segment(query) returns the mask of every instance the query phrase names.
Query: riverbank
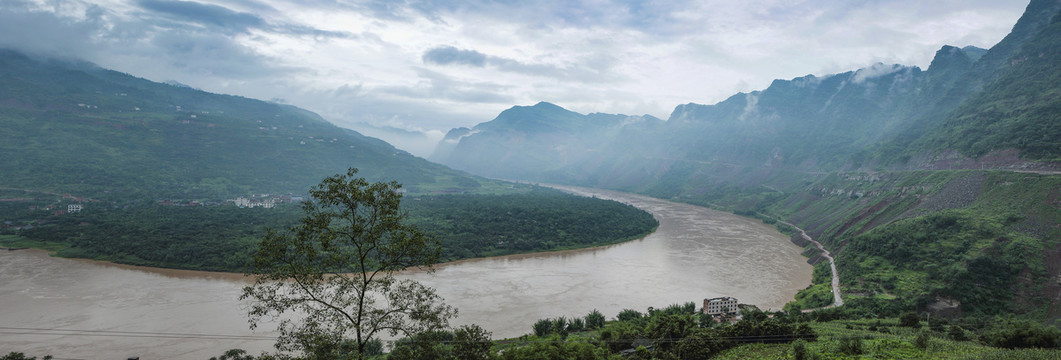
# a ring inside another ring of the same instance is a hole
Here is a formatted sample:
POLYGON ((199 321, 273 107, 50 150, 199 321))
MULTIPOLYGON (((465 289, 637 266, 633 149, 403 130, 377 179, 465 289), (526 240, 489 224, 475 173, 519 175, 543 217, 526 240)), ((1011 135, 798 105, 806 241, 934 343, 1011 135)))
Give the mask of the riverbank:
MULTIPOLYGON (((211 207, 178 207, 150 206, 126 209, 89 209, 77 214, 51 217, 31 228, 5 229, 9 234, 17 232, 25 238, 7 238, 20 243, 9 246, 44 248, 64 257, 93 259, 133 265, 194 270, 237 272, 248 272, 257 244, 269 229, 286 229, 296 224, 303 215, 301 209, 291 205, 267 209, 246 209, 211 207)), ((531 193, 493 196, 444 195, 412 197, 402 202, 402 209, 408 213, 405 223, 438 240, 441 245, 440 261, 448 261, 493 256, 588 248, 619 243, 644 237, 659 225, 648 212, 616 202, 576 196, 545 188, 536 188, 531 193)))
MULTIPOLYGON (((33 252, 39 252, 58 257, 139 271, 149 271, 161 274, 172 274, 176 276, 204 276, 208 277, 221 276, 243 277, 244 272, 202 270, 126 264, 112 261, 88 258, 60 256, 56 254, 66 247, 61 244, 49 243, 32 240, 13 235, 0 235, 0 251, 27 250, 33 252)), ((438 267, 457 265, 468 262, 490 259, 510 259, 514 260, 545 256, 566 256, 579 253, 597 251, 632 241, 641 240, 657 231, 658 225, 643 234, 619 239, 613 242, 589 245, 585 247, 577 247, 561 248, 554 250, 466 258, 438 263, 433 266, 438 267)), ((420 272, 416 269, 409 269, 405 272, 420 272)))

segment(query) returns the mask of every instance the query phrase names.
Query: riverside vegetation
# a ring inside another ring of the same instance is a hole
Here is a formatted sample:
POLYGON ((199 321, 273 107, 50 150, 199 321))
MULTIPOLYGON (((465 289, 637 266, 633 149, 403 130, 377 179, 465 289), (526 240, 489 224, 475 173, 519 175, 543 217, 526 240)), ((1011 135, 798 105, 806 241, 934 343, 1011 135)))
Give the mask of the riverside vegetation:
MULTIPOLYGON (((769 314, 749 305, 740 307, 740 320, 730 323, 702 313, 693 302, 642 311, 623 309, 611 322, 595 310, 584 316, 545 318, 527 327, 530 333, 517 339, 491 340, 490 333, 473 324, 450 330, 446 322, 456 311, 440 302, 431 289, 418 284, 397 284, 388 274, 410 266, 429 266, 438 259, 439 244, 404 223, 398 204, 397 183, 370 184, 352 170, 346 175, 329 178, 311 192, 316 201, 304 205, 305 218, 287 233, 269 232, 256 254, 254 273, 264 275, 243 293, 255 301, 249 313, 256 319, 300 308, 301 319, 286 319, 277 346, 280 353, 253 355, 238 349, 230 350, 216 359, 620 359, 790 358, 805 359, 864 357, 875 358, 1046 358, 1061 356, 1061 331, 1031 321, 970 316, 953 322, 929 316, 924 329, 919 313, 906 311, 895 316, 869 313, 871 303, 857 300, 843 307, 804 312, 796 304, 769 314), (387 345, 372 334, 384 330, 406 336, 387 345), (357 301, 370 291, 380 292, 374 301, 357 301)), ((941 217, 913 223, 912 227, 959 226, 960 219, 941 217)), ((818 266, 814 272, 817 283, 828 276, 818 266)))
POLYGON ((298 207, 284 203, 272 209, 238 209, 224 200, 254 194, 300 194, 321 179, 354 165, 370 180, 401 181, 410 201, 402 203, 412 222, 444 243, 443 260, 600 246, 636 238, 650 233, 657 224, 650 214, 626 205, 474 176, 417 158, 382 141, 339 128, 311 112, 291 106, 205 92, 185 87, 157 83, 80 62, 37 58, 9 50, 0 50, 0 137, 11 141, 0 142, 0 174, 0 246, 46 248, 61 256, 90 258, 128 264, 185 269, 243 272, 249 269, 250 257, 266 228, 285 228, 298 221, 298 207), (83 206, 79 213, 63 213, 71 203, 83 206))
MULTIPOLYGON (((609 358, 626 349, 636 358, 680 358, 687 355, 678 344, 687 339, 705 352, 693 355, 726 358, 1057 358, 1061 257, 1061 185, 1057 121, 1061 68, 1061 0, 1033 0, 1011 34, 989 50, 944 46, 926 71, 915 67, 882 65, 835 75, 779 80, 763 91, 739 94, 716 105, 681 104, 666 122, 654 118, 575 114, 550 104, 511 108, 491 123, 450 133, 461 142, 438 154, 437 160, 481 174, 623 190, 718 208, 765 219, 783 219, 804 229, 836 254, 845 306, 804 313, 800 310, 826 305, 828 271, 816 264, 813 284, 770 320, 749 309, 743 323, 708 330, 700 316, 679 305, 675 311, 626 311, 600 329, 577 331, 591 320, 549 319, 541 324, 542 333, 493 343, 482 329, 468 327, 417 334, 396 343, 388 356, 382 343, 365 348, 365 354, 378 357, 545 358, 609 358), (727 339, 750 340, 739 329, 779 328, 784 320, 813 330, 818 340, 786 338, 780 343, 758 341, 732 346, 727 339), (512 136, 523 139, 524 148, 501 148, 512 136), (521 162, 503 163, 512 154, 525 155, 521 162), (570 144, 559 144, 545 141, 566 139, 570 144)), ((188 112, 169 114, 138 123, 128 116, 110 126, 96 117, 74 117, 81 131, 129 126, 145 133, 164 132, 176 139, 192 140, 179 125, 196 124, 188 112)), ((47 191, 96 190, 102 199, 126 192, 151 194, 137 186, 107 193, 114 179, 85 171, 86 162, 64 163, 79 176, 44 168, 47 179, 85 179, 81 182, 48 185, 47 191)), ((475 189, 504 187, 472 177, 441 172, 433 176, 410 176, 409 189, 475 189)), ((166 172, 161 190, 168 196, 187 196, 202 188, 233 188, 211 175, 171 180, 180 173, 166 172)), ((4 105, 21 126, 37 123, 26 119, 60 119, 47 106, 19 98, 4 105)), ((287 135, 323 148, 333 144, 317 134, 287 135)), ((34 175, 17 166, 8 173, 22 185, 32 184, 34 175)), ((100 94, 67 86, 65 91, 91 97, 94 105, 100 94)), ((254 122, 231 121, 246 130, 261 131, 254 122)), ((255 358, 235 350, 223 358, 255 358)), ((47 164, 49 158, 29 158, 28 165, 47 164)), ((20 143, 5 152, 32 147, 33 143, 20 143)), ((84 147, 108 154, 95 143, 84 147)), ((815 250, 808 248, 807 255, 816 262, 815 250)), ((264 135, 255 139, 285 140, 264 135)), ((195 159, 196 147, 186 149, 195 159)), ((256 184, 275 187, 276 181, 256 184)))
MULTIPOLYGON (((136 265, 203 270, 242 272, 249 269, 251 257, 267 228, 280 229, 294 225, 302 212, 296 204, 282 204, 272 209, 256 208, 240 209, 233 206, 170 206, 152 205, 117 210, 90 204, 80 213, 55 216, 44 210, 20 210, 23 218, 45 218, 48 222, 0 239, 0 245, 15 247, 34 247, 52 250, 59 256, 88 258, 136 265)), ((645 236, 653 231, 658 224, 650 214, 634 207, 611 201, 567 195, 556 190, 535 187, 518 194, 494 195, 415 195, 407 197, 401 206, 409 215, 408 222, 438 239, 442 245, 441 261, 450 261, 468 258, 591 247, 612 244, 645 236)))
MULTIPOLYGON (((546 318, 528 326, 529 334, 516 339, 491 340, 489 333, 472 324, 452 330, 441 328, 416 333, 385 346, 381 340, 357 349, 341 342, 315 343, 295 358, 316 359, 368 358, 387 359, 639 359, 772 358, 815 359, 844 358, 1016 359, 1061 357, 1061 332, 1055 327, 1006 315, 1014 313, 1004 306, 1008 299, 994 289, 1006 287, 992 282, 1010 276, 1011 268, 1026 269, 1028 264, 1013 264, 1007 261, 1032 245, 1015 240, 997 241, 1006 234, 1007 224, 1020 220, 1004 216, 992 222, 953 210, 912 217, 889 228, 864 233, 866 240, 853 240, 853 249, 866 253, 865 257, 852 259, 848 263, 848 288, 856 286, 849 279, 864 279, 869 274, 886 275, 895 268, 890 266, 871 266, 860 273, 850 267, 862 265, 869 258, 879 262, 914 262, 910 275, 864 282, 880 288, 860 288, 869 295, 847 295, 844 307, 802 311, 802 305, 824 305, 832 296, 817 298, 804 292, 782 311, 768 313, 751 306, 742 306, 740 320, 729 324, 701 313, 693 302, 640 311, 626 308, 609 321, 596 309, 585 316, 546 318), (913 310, 926 300, 924 292, 941 293, 946 291, 966 291, 970 294, 952 294, 968 305, 955 309, 965 317, 924 316, 913 310), (928 238, 939 238, 932 246, 920 247, 898 244, 872 250, 858 249, 859 241, 904 241, 912 236, 923 243, 928 238), (963 264, 944 273, 931 273, 935 257, 963 264), (969 249, 997 246, 995 260, 983 258, 982 252, 969 249), (953 276, 959 284, 929 281, 930 276, 953 276), (978 290, 961 288, 969 283, 987 283, 978 290)), ((808 291, 830 281, 829 270, 821 263, 815 267, 814 284, 808 291)), ((222 358, 256 359, 240 350, 232 350, 222 358)), ((261 354, 258 359, 287 358, 287 354, 261 354)), ((996 194, 1020 203, 1013 193, 996 194)), ((963 211, 974 211, 978 207, 972 206, 963 211)), ((954 179, 964 179, 961 172, 954 179)))
MULTIPOLYGON (((666 121, 649 117, 573 113, 551 103, 514 107, 471 129, 455 129, 432 159, 473 173, 626 191, 725 210, 775 223, 779 219, 805 230, 835 255, 844 307, 818 311, 842 320, 893 318, 909 311, 970 323, 998 322, 997 317, 1014 317, 1056 327, 1061 323, 1061 139, 1058 120, 1061 72, 1061 0, 1031 0, 1010 34, 990 49, 942 46, 927 70, 911 66, 878 64, 852 72, 775 81, 764 90, 738 94, 714 105, 686 104, 677 106, 666 121), (514 152, 531 154, 516 163, 506 162, 514 152), (519 148, 507 146, 505 140, 519 138, 519 148), (586 150, 560 153, 552 148, 586 150)), ((831 302, 827 265, 816 265, 813 285, 799 293, 787 309, 819 308, 831 302)), ((809 245, 805 251, 813 264, 822 260, 809 245)), ((787 225, 778 229, 796 236, 787 225)), ((805 241, 794 236, 793 241, 804 247, 805 241)))
MULTIPOLYGON (((933 359, 1055 359, 1061 357, 1061 332, 1054 328, 1031 322, 990 319, 986 322, 949 322, 931 317, 928 322, 915 313, 903 314, 911 316, 868 319, 832 320, 814 313, 788 312, 766 313, 750 307, 742 310, 743 319, 733 324, 719 324, 696 311, 694 302, 640 312, 628 308, 605 322, 605 316, 595 310, 586 315, 541 320, 528 326, 528 334, 519 338, 492 340, 489 333, 475 325, 460 326, 455 329, 426 332, 388 343, 377 340, 368 343, 365 354, 368 359, 691 359, 826 359, 869 358, 933 359)), ((244 360, 305 359, 342 359, 355 355, 329 357, 309 355, 293 357, 275 354, 249 354, 244 350, 234 349, 211 359, 244 360)), ((37 359, 21 353, 9 353, 3 360, 37 359)), ((349 345, 341 345, 327 350, 353 350, 349 345)))

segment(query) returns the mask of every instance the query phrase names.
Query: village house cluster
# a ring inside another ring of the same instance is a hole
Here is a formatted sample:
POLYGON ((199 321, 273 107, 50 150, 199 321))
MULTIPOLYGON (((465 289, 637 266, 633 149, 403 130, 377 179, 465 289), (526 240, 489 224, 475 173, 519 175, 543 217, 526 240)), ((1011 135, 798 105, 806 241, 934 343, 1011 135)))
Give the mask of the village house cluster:
POLYGON ((200 201, 196 200, 189 201, 185 200, 157 200, 158 204, 164 206, 216 206, 230 203, 240 208, 253 208, 257 207, 268 208, 272 208, 282 203, 299 202, 303 201, 303 197, 299 196, 285 195, 260 194, 243 197, 242 196, 235 199, 227 199, 223 201, 211 200, 200 201))
POLYGON ((250 198, 244 197, 239 197, 231 201, 239 208, 253 208, 258 207, 267 208, 274 208, 278 203, 293 202, 300 202, 304 200, 301 196, 279 195, 274 196, 267 194, 264 194, 255 196, 253 194, 250 198))

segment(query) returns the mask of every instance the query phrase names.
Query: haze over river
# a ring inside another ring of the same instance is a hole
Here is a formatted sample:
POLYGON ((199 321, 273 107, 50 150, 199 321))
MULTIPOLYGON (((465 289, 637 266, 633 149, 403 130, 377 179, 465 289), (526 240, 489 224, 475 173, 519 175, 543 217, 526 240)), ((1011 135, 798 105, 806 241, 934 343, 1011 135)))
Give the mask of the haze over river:
MULTIPOLYGON (((540 318, 583 316, 595 308, 611 319, 623 308, 644 309, 694 301, 699 309, 704 298, 726 296, 767 309, 778 309, 811 282, 811 266, 787 237, 759 221, 709 209, 631 194, 591 189, 559 187, 570 192, 628 203, 653 213, 660 222, 659 230, 644 239, 588 250, 470 260, 436 266, 435 274, 412 272, 400 275, 415 278, 433 287, 460 312, 453 325, 475 323, 492 332, 495 339, 530 333, 532 324, 540 318)), ((31 356, 53 355, 58 359, 124 359, 135 355, 145 359, 208 359, 232 348, 245 348, 253 354, 271 350, 273 333, 262 329, 252 332, 247 327, 245 306, 237 299, 246 282, 243 275, 130 267, 91 261, 53 258, 38 250, 0 251, 0 355, 17 350, 31 356)))

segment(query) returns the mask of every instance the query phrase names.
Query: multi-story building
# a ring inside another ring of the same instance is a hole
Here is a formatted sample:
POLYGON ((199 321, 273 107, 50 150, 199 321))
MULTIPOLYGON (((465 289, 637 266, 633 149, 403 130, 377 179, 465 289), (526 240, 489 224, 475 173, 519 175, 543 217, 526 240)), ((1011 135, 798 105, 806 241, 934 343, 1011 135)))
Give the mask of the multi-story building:
POLYGON ((736 313, 738 310, 738 299, 731 297, 718 297, 704 300, 703 309, 704 313, 711 315, 718 315, 736 313))

